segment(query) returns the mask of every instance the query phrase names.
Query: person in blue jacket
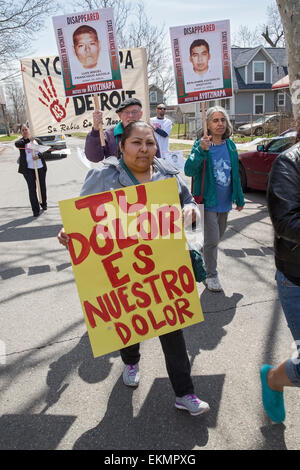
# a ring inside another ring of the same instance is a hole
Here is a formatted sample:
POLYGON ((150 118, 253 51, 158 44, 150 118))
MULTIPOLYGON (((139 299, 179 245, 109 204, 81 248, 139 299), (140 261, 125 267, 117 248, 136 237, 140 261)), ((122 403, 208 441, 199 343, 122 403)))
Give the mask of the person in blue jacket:
POLYGON ((207 123, 207 134, 202 130, 200 138, 195 141, 191 153, 186 161, 184 170, 186 175, 193 177, 193 195, 196 199, 202 196, 204 205, 204 242, 203 253, 207 274, 206 287, 213 292, 218 292, 222 290, 217 271, 217 261, 218 245, 226 229, 229 212, 234 202, 238 211, 242 210, 245 203, 239 176, 239 169, 238 154, 234 142, 229 138, 232 133, 232 127, 226 110, 220 106, 215 106, 208 109, 206 113, 207 123))

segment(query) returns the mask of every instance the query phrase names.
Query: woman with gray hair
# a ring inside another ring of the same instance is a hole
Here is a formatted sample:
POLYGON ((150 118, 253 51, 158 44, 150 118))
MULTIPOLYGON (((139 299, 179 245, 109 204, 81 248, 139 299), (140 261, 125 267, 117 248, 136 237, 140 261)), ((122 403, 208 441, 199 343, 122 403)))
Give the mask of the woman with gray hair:
POLYGON ((207 109, 207 135, 202 131, 200 138, 195 141, 191 153, 186 161, 184 170, 186 175, 193 177, 193 195, 197 203, 204 203, 204 246, 203 251, 207 274, 206 287, 213 292, 221 292, 222 288, 218 278, 217 265, 217 255, 218 245, 226 229, 228 214, 234 202, 238 211, 242 210, 245 203, 239 176, 238 154, 234 142, 229 138, 232 133, 232 129, 227 112, 220 106, 215 106, 207 109))

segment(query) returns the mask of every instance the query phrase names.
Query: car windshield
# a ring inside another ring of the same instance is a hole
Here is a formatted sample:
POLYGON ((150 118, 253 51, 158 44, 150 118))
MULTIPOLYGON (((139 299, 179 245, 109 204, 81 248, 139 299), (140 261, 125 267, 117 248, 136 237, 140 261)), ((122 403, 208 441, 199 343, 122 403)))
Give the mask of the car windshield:
POLYGON ((271 142, 268 147, 267 151, 271 153, 280 153, 284 151, 293 145, 295 140, 295 137, 282 137, 284 138, 279 138, 272 141, 271 142))
POLYGON ((260 118, 255 121, 255 124, 264 124, 262 123, 266 122, 274 117, 273 115, 271 116, 267 116, 260 118))

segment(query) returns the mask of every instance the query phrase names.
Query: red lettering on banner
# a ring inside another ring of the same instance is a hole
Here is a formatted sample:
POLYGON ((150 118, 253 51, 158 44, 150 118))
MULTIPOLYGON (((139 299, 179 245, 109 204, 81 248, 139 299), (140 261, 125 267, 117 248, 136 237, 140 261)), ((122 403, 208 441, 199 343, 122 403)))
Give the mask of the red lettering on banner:
POLYGON ((166 236, 170 233, 176 233, 181 232, 182 228, 182 223, 181 214, 177 207, 173 206, 165 206, 158 209, 157 213, 158 215, 160 229, 160 233, 162 236, 166 236), (174 222, 178 220, 181 221, 180 227, 176 226, 174 222))
POLYGON ((187 266, 183 265, 178 270, 178 274, 181 285, 183 289, 186 293, 190 293, 194 291, 195 285, 195 281, 194 276, 190 270, 187 266))
POLYGON ((145 283, 149 283, 151 287, 153 295, 154 295, 155 301, 157 304, 162 302, 162 300, 155 285, 155 282, 158 278, 159 280, 159 275, 153 275, 149 277, 144 279, 143 282, 145 283))
POLYGON ((146 189, 144 185, 139 185, 134 188, 136 188, 137 196, 137 202, 130 204, 127 202, 127 197, 125 193, 125 191, 121 190, 116 191, 116 196, 120 209, 125 213, 135 213, 141 210, 145 207, 147 202, 147 198, 146 189))
POLYGON ((119 322, 115 323, 114 322, 115 329, 118 335, 122 341, 125 346, 131 338, 131 332, 128 326, 123 323, 119 322))
POLYGON ((143 287, 141 283, 135 282, 132 286, 132 293, 135 297, 139 298, 136 300, 136 304, 141 308, 146 308, 150 306, 151 304, 151 297, 146 293, 142 290, 141 291, 138 289, 143 289, 143 287), (143 303, 139 300, 138 299, 142 299, 143 303))
POLYGON ((129 288, 126 286, 124 286, 118 289, 118 295, 123 307, 126 312, 127 313, 129 313, 137 308, 135 304, 129 305, 128 300, 128 294, 126 294, 123 292, 129 288))
POLYGON ((136 314, 132 316, 132 325, 136 333, 142 336, 146 335, 148 333, 149 329, 149 327, 145 318, 140 315, 136 314))
POLYGON ((103 256, 107 255, 111 253, 114 247, 114 243, 108 228, 109 227, 99 224, 94 227, 90 237, 90 243, 92 248, 95 253, 100 255, 103 256), (105 241, 105 245, 101 247, 98 242, 98 236, 99 234, 103 235, 105 241))
POLYGON ((150 320, 153 328, 155 329, 153 330, 157 330, 161 328, 166 325, 166 320, 163 320, 158 323, 157 322, 151 310, 148 310, 147 313, 150 320))
POLYGON ((175 305, 179 320, 182 325, 185 321, 183 317, 184 314, 190 318, 194 317, 194 313, 187 310, 187 306, 188 308, 190 304, 189 302, 186 298, 183 298, 175 300, 175 305))
POLYGON ((113 201, 113 195, 109 192, 89 196, 82 199, 77 200, 75 203, 76 208, 79 210, 87 208, 90 210, 91 217, 95 222, 99 222, 107 217, 107 213, 104 207, 105 203, 113 201), (99 212, 103 212, 100 215, 99 212))
POLYGON ((80 233, 70 233, 68 235, 70 239, 68 243, 68 247, 71 258, 74 265, 77 265, 82 263, 86 258, 89 254, 90 250, 90 246, 88 241, 85 236, 80 233), (75 252, 73 241, 73 240, 77 240, 81 245, 81 250, 79 255, 77 256, 75 252))
POLYGON ((155 217, 151 212, 142 212, 137 218, 137 229, 140 234, 142 239, 145 240, 151 240, 156 238, 158 234, 158 228, 155 217), (150 231, 146 232, 143 227, 143 222, 144 222, 146 221, 148 222, 150 227, 150 231))
POLYGON ((108 322, 110 321, 110 317, 101 297, 97 297, 98 304, 101 309, 97 308, 88 301, 84 301, 83 305, 90 325, 93 328, 97 327, 96 326, 96 322, 94 316, 95 315, 96 315, 101 318, 104 322, 108 322))
POLYGON ((122 311, 119 300, 115 292, 113 290, 110 294, 110 298, 108 294, 103 294, 103 299, 111 316, 117 319, 121 317, 122 311))
POLYGON ((183 293, 175 284, 178 278, 177 272, 173 270, 167 270, 163 272, 160 274, 167 294, 170 300, 171 299, 175 298, 174 297, 173 291, 177 297, 182 295, 183 293), (171 279, 167 280, 167 276, 171 276, 171 279))
POLYGON ((113 261, 115 261, 115 260, 123 257, 122 253, 118 252, 113 254, 106 258, 102 260, 102 263, 104 267, 108 277, 113 287, 119 287, 129 282, 130 282, 130 278, 128 274, 120 278, 117 275, 120 271, 118 267, 113 265, 113 261))
POLYGON ((134 250, 134 254, 138 260, 142 261, 144 263, 144 267, 140 267, 135 261, 133 264, 133 269, 138 273, 142 275, 144 275, 148 274, 154 270, 155 268, 155 264, 153 260, 147 257, 149 256, 153 254, 153 252, 150 246, 143 244, 141 245, 140 245, 134 250), (142 256, 141 252, 142 253, 143 253, 148 256, 142 256))
POLYGON ((128 237, 126 239, 123 229, 121 221, 122 220, 118 218, 112 221, 112 222, 115 232, 117 243, 120 249, 122 250, 138 243, 138 236, 128 237))
POLYGON ((163 308, 164 315, 167 321, 170 326, 175 326, 177 322, 176 312, 175 311, 173 307, 169 305, 168 305, 163 308), (167 313, 169 311, 171 311, 172 317, 172 318, 169 317, 167 313))

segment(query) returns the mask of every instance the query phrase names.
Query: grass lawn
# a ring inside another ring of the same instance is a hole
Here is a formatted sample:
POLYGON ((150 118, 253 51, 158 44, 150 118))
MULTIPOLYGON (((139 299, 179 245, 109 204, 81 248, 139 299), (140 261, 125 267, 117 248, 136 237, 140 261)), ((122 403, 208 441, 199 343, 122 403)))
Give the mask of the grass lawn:
POLYGON ((86 139, 87 135, 87 133, 81 132, 76 132, 71 134, 73 138, 74 137, 86 139))
POLYGON ((20 134, 12 134, 9 136, 5 135, 1 135, 0 138, 0 142, 12 141, 18 138, 19 136, 20 138, 20 134))
POLYGON ((183 150, 183 155, 186 159, 187 158, 191 151, 192 146, 188 144, 189 145, 184 144, 170 143, 169 146, 170 151, 181 150, 183 150))
POLYGON ((170 136, 172 138, 183 138, 188 130, 188 125, 175 123, 174 122, 170 136))
POLYGON ((242 136, 238 134, 234 134, 232 137, 233 141, 236 143, 243 143, 250 142, 258 138, 271 138, 275 137, 275 134, 265 134, 261 136, 242 136))

